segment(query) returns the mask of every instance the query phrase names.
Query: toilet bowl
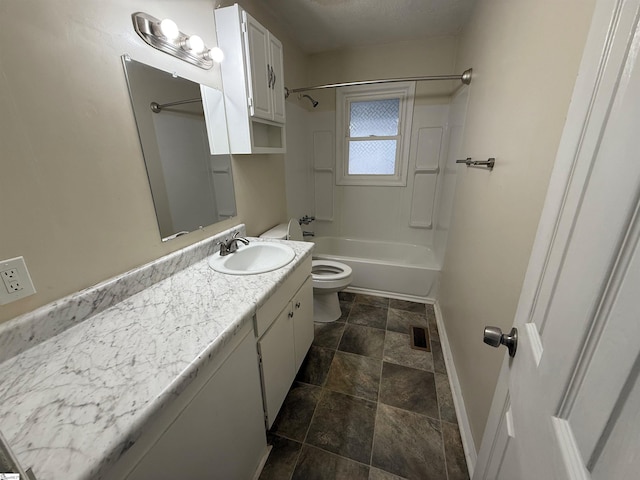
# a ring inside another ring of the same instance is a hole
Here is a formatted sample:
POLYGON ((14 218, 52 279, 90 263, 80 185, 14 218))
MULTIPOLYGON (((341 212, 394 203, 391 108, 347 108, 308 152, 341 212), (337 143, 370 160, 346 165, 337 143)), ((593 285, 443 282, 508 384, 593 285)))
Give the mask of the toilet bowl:
MULTIPOLYGON (((338 292, 344 289, 351 283, 352 275, 351 267, 336 261, 318 259, 312 261, 312 279, 314 302, 314 321, 325 323, 336 321, 341 317, 341 311, 338 296, 338 292)), ((261 238, 284 239, 298 241, 303 241, 303 235, 297 219, 291 219, 288 224, 281 224, 276 226, 260 235, 261 238)))
POLYGON ((312 278, 314 301, 314 321, 327 323, 337 320, 341 317, 341 312, 338 295, 338 292, 344 289, 351 283, 352 275, 352 271, 351 267, 339 262, 327 260, 312 260, 312 278))

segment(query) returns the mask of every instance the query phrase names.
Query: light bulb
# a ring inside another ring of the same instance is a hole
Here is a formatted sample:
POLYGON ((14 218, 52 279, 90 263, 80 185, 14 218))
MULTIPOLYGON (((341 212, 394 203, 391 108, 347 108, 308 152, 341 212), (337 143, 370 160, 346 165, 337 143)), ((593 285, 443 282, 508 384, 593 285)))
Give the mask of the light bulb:
POLYGON ((221 63, 224 59, 224 54, 223 50, 218 47, 212 47, 207 53, 206 51, 206 56, 213 61, 217 63, 221 63))
POLYGON ((177 24, 172 20, 167 18, 160 22, 160 31, 167 39, 172 41, 178 38, 180 33, 177 24))
POLYGON ((200 54, 204 50, 205 46, 204 42, 200 36, 196 35, 191 35, 185 42, 187 49, 191 50, 194 54, 200 54))

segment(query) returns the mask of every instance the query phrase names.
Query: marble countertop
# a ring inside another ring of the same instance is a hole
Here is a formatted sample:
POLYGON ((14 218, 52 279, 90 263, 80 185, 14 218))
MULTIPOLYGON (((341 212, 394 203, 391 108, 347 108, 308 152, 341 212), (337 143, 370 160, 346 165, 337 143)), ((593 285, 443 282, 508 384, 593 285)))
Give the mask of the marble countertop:
POLYGON ((103 477, 162 408, 183 391, 240 327, 251 321, 256 311, 310 253, 314 244, 302 242, 287 242, 295 251, 296 257, 290 264, 278 270, 257 275, 236 276, 217 273, 208 266, 206 257, 127 297, 4 361, 0 366, 0 429, 23 467, 31 467, 38 479, 91 479, 103 477))

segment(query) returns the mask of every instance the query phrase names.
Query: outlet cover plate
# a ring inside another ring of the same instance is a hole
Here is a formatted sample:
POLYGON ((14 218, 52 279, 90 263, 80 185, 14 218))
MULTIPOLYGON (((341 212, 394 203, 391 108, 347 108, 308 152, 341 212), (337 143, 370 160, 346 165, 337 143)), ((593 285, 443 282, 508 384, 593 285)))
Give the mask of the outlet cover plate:
POLYGON ((24 258, 21 256, 12 259, 0 261, 0 276, 3 280, 0 284, 0 306, 36 293, 35 289, 25 263, 24 258))

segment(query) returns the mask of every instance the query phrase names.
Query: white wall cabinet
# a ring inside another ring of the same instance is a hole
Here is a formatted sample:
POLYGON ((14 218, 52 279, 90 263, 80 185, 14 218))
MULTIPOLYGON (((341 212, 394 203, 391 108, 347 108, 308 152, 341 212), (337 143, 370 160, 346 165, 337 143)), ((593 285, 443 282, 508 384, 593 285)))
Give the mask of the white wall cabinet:
POLYGON ((312 280, 310 276, 310 258, 298 268, 294 273, 256 314, 256 332, 258 343, 266 425, 270 429, 276 417, 314 338, 312 280))
POLYGON ((246 31, 244 38, 246 57, 245 55, 246 68, 249 73, 250 84, 249 97, 249 109, 252 116, 281 123, 285 123, 283 71, 283 51, 281 42, 276 38, 264 27, 246 12, 242 12, 246 31))
POLYGON ((197 379, 192 382, 197 388, 189 388, 172 403, 154 424, 146 430, 146 435, 135 444, 108 478, 136 480, 180 478, 199 479, 252 479, 268 453, 264 423, 262 395, 256 352, 256 340, 250 324, 241 330, 220 355, 226 357, 214 366, 215 372, 201 382, 197 379))
POLYGON ((264 27, 239 6, 235 5, 215 10, 216 29, 219 47, 225 52, 225 58, 221 66, 231 153, 241 154, 260 153, 285 153, 285 113, 283 51, 281 42, 264 27))

